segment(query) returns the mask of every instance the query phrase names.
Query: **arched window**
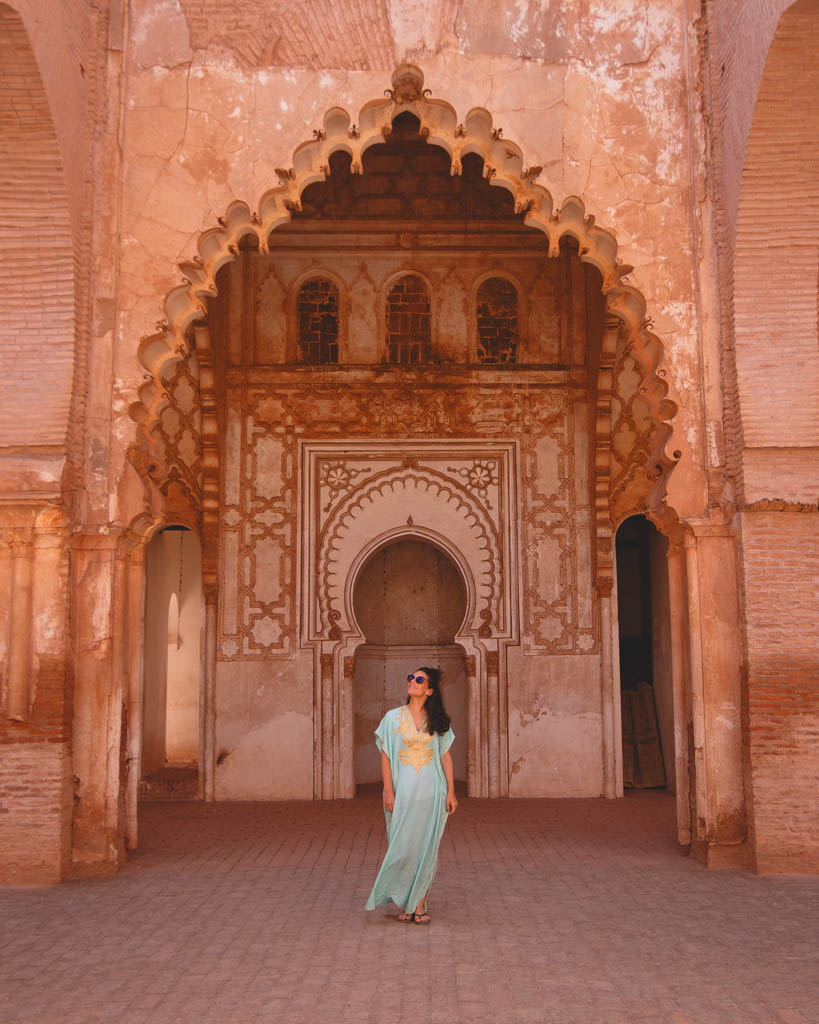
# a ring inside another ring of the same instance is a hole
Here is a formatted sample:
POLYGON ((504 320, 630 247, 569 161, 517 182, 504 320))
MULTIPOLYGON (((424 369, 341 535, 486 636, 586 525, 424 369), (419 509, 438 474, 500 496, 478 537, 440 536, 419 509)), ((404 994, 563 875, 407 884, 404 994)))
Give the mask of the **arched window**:
POLYGON ((517 362, 518 332, 518 294, 514 284, 504 278, 492 277, 482 282, 478 288, 476 305, 477 327, 477 361, 486 364, 508 364, 517 362))
POLYGON ((431 305, 428 289, 422 278, 416 275, 405 275, 393 283, 388 292, 386 302, 386 359, 387 363, 418 364, 429 361, 431 350, 431 305))
POLYGON ((328 279, 317 277, 304 282, 299 288, 296 307, 298 326, 299 356, 302 362, 314 364, 338 364, 339 306, 339 292, 335 284, 328 279))

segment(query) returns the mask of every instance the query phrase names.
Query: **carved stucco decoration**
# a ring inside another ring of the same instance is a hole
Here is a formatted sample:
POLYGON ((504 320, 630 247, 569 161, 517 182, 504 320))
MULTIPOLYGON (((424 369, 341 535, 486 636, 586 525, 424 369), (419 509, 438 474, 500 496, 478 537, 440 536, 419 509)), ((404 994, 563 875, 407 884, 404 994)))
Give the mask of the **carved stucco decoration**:
POLYGON ((302 638, 307 643, 361 635, 353 613, 353 590, 359 570, 376 549, 407 535, 424 539, 448 552, 461 569, 467 589, 467 613, 461 633, 483 639, 510 639, 519 636, 518 603, 513 581, 517 576, 517 446, 512 442, 450 440, 302 442, 301 461, 304 486, 301 534, 303 539, 302 586, 306 599, 302 638), (490 480, 482 469, 488 464, 494 466, 494 478, 490 480), (325 471, 328 462, 337 469, 331 480, 325 471))
POLYGON ((611 578, 611 415, 612 377, 618 338, 627 339, 633 360, 642 367, 644 416, 654 425, 651 450, 644 461, 651 467, 655 499, 661 503, 666 479, 679 456, 666 453, 676 406, 667 396, 669 387, 657 371, 664 352, 659 338, 652 332, 643 295, 624 280, 633 268, 618 261, 616 238, 596 224, 579 197, 569 196, 558 209, 549 190, 534 183, 542 168, 524 168, 521 149, 494 127, 491 114, 483 108, 472 108, 461 123, 452 105, 430 96, 419 68, 405 64, 397 68, 386 96, 363 105, 356 125, 346 111, 335 106, 324 114, 323 126, 293 152, 292 165, 279 171, 279 185, 263 194, 256 212, 239 200, 231 204, 217 227, 204 232, 198 239, 198 255, 180 264, 185 283, 169 292, 165 301, 166 319, 140 344, 139 359, 146 370, 145 381, 130 412, 139 425, 142 442, 149 450, 150 475, 157 479, 165 475, 156 430, 168 398, 162 382, 167 366, 187 354, 189 328, 206 317, 206 298, 217 294, 216 275, 221 267, 235 258, 241 239, 254 235, 262 253, 268 253, 270 233, 290 220, 292 210, 301 210, 301 194, 310 184, 326 179, 331 154, 345 151, 351 158, 351 173, 362 173, 362 153, 389 135, 394 117, 405 110, 416 116, 429 143, 442 148, 450 155, 452 175, 460 174, 464 155, 475 154, 483 160, 485 177, 495 186, 507 189, 514 196, 515 211, 525 213, 525 225, 542 230, 549 240, 548 256, 557 257, 562 237, 571 236, 578 242, 580 259, 596 267, 601 275, 608 322, 599 359, 595 462, 595 515, 599 541, 598 574, 611 578))
MULTIPOLYGON (((503 587, 523 586, 526 647, 530 652, 581 654, 597 650, 600 627, 590 589, 593 575, 592 518, 585 456, 576 452, 576 439, 587 412, 559 388, 509 383, 483 387, 476 403, 472 386, 386 385, 376 391, 367 386, 316 384, 308 386, 245 385, 229 405, 223 505, 220 525, 223 593, 219 653, 220 659, 271 658, 292 654, 299 619, 296 612, 298 545, 302 548, 302 591, 311 591, 320 568, 312 552, 315 538, 332 534, 331 519, 344 502, 369 487, 377 474, 412 469, 407 459, 430 471, 467 505, 475 503, 498 538, 508 537, 510 520, 522 549, 513 577, 506 568, 512 556, 503 558, 503 587), (510 506, 506 451, 512 444, 516 451, 516 502, 510 506), (313 462, 299 469, 299 438, 317 451, 313 462), (295 508, 300 489, 314 503, 297 523, 295 508), (436 461, 421 458, 418 450, 436 445, 436 461), (423 408, 423 417, 401 415, 406 410, 423 408)), ((485 607, 492 619, 475 618, 478 628, 498 636, 508 628, 505 596, 503 613, 485 607)), ((319 630, 320 608, 316 602, 310 634, 315 638, 331 625, 327 617, 319 630)), ((322 597, 323 608, 341 611, 341 606, 322 597)))
POLYGON ((165 501, 165 511, 168 518, 198 528, 200 524, 202 487, 202 467, 201 408, 198 359, 192 354, 167 367, 163 381, 167 397, 156 432, 159 453, 167 472, 159 485, 165 501))

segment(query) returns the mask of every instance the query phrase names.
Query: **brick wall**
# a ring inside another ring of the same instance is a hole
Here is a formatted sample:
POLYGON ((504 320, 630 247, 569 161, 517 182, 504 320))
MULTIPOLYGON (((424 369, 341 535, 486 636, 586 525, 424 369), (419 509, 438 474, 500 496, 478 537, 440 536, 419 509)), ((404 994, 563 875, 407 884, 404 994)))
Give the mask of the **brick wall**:
POLYGON ((386 302, 386 362, 415 364, 429 361, 431 351, 431 313, 429 293, 423 280, 416 275, 406 275, 395 282, 389 290, 386 302))
MULTIPOLYGON (((819 97, 819 0, 800 0, 782 16, 765 66, 748 142, 739 207, 734 270, 734 303, 739 399, 745 447, 756 448, 819 447, 819 349, 817 345, 817 290, 819 219, 819 119, 816 114, 819 97)), ((747 500, 782 497, 777 493, 757 493, 752 465, 744 465, 747 500)), ((804 485, 811 487, 815 481, 811 473, 804 485)), ((789 453, 782 451, 780 461, 785 465, 789 453)))
POLYGON ((819 872, 819 652, 817 648, 817 582, 819 578, 819 513, 749 512, 742 514, 741 545, 746 630, 747 710, 750 823, 757 870, 764 872, 819 872))
MULTIPOLYGON (((817 233, 819 229, 819 191, 815 155, 819 141, 816 115, 818 0, 707 0, 704 41, 708 65, 707 111, 711 127, 711 188, 718 254, 726 463, 740 504, 770 499, 795 503, 816 501, 819 433, 817 330, 817 233)), ((817 516, 809 512, 753 511, 741 514, 741 557, 748 805, 752 848, 759 871, 819 871, 817 744, 819 736, 819 665, 816 652, 817 516)))
MULTIPOLYGON (((63 878, 69 867, 72 802, 70 753, 72 693, 67 657, 67 555, 58 532, 40 535, 35 544, 32 601, 32 621, 30 681, 32 698, 30 718, 25 723, 5 718, 10 618, 9 602, 0 602, 0 739, 0 883, 48 883, 63 878)), ((8 546, 0 544, 0 594, 11 591, 12 559, 8 546)))
POLYGON ((0 746, 0 879, 5 884, 45 884, 59 881, 65 876, 70 858, 70 828, 71 814, 70 759, 66 744, 41 741, 0 746))
POLYGON ((65 440, 73 371, 74 305, 74 276, 71 228, 59 146, 37 64, 22 21, 10 8, 0 4, 0 168, 0 251, 3 255, 4 282, 0 302, 0 444, 62 444, 65 440))
POLYGON ((711 123, 709 174, 717 253, 723 388, 724 458, 739 497, 743 489, 742 461, 743 439, 739 409, 734 342, 733 303, 733 266, 738 207, 747 141, 765 61, 780 15, 792 0, 705 0, 703 5, 705 16, 702 21, 705 68, 705 99, 707 120, 711 123))

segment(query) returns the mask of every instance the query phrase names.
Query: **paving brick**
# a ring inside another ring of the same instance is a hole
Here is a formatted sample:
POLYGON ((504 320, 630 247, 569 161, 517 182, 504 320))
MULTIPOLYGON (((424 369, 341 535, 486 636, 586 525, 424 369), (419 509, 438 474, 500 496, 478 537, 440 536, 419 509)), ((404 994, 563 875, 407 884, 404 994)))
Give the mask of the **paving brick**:
POLYGON ((397 923, 394 910, 367 913, 362 909, 385 845, 377 792, 372 789, 352 802, 215 804, 158 802, 141 804, 141 846, 119 876, 44 888, 0 889, 0 981, 4 1024, 80 1024, 115 1020, 121 1024, 281 1024, 369 1022, 544 1024, 738 1024, 815 1021, 819 1016, 819 879, 707 871, 675 845, 673 797, 646 791, 616 802, 568 800, 464 801, 445 832, 439 874, 430 899, 434 922, 425 928, 397 923))

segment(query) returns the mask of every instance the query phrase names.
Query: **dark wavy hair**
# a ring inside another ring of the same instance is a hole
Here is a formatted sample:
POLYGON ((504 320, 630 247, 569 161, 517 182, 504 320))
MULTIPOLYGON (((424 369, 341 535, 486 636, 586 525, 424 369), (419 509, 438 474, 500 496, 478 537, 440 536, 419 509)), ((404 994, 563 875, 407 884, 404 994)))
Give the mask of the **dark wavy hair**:
MULTIPOLYGON (((433 693, 428 696, 424 704, 424 710, 427 719, 426 731, 431 734, 444 734, 450 729, 450 719, 445 710, 440 689, 440 680, 441 674, 440 669, 421 666, 414 671, 421 671, 425 673, 429 682, 429 687, 433 689, 433 693)), ((409 696, 406 703, 409 704, 409 696)))

